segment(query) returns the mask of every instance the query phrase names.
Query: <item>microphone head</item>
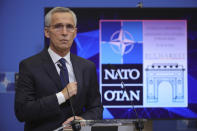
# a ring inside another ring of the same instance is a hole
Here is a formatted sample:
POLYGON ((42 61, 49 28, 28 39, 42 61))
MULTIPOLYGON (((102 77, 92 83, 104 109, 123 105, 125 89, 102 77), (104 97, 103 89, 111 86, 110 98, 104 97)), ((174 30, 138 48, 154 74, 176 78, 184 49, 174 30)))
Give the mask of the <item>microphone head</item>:
POLYGON ((144 127, 144 122, 139 119, 139 120, 135 122, 135 127, 136 129, 141 131, 144 127))
POLYGON ((80 122, 74 120, 72 121, 71 122, 72 130, 75 131, 80 131, 81 130, 81 126, 80 122))

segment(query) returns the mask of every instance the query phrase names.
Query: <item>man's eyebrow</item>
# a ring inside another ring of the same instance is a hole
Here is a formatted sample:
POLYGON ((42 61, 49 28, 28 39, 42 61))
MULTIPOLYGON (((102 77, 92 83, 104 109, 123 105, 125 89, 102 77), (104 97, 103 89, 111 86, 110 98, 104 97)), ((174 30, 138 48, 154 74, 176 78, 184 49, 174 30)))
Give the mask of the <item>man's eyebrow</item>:
POLYGON ((59 25, 60 24, 65 25, 62 23, 56 23, 53 25, 59 25))

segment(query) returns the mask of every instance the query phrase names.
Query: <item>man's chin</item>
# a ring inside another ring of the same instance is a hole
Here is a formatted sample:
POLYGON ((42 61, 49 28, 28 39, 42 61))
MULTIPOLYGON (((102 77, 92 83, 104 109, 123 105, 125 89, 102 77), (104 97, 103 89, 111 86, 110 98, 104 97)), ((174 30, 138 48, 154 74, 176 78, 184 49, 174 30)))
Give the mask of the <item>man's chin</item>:
POLYGON ((70 50, 70 47, 65 46, 60 48, 59 47, 59 51, 64 52, 70 50))

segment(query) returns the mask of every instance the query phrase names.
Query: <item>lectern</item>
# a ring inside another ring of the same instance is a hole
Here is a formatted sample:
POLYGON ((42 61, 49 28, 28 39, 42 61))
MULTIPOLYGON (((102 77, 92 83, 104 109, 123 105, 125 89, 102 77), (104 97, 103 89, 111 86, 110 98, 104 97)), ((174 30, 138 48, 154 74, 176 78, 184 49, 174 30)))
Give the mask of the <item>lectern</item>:
MULTIPOLYGON (((81 126, 81 130, 79 131, 146 131, 143 128, 144 128, 144 124, 148 121, 144 119, 137 120, 139 119, 106 119, 104 120, 77 120, 75 121, 80 122, 81 126), (137 126, 143 126, 141 130, 139 127, 137 126), (141 125, 138 125, 139 123, 141 125)), ((72 131, 72 129, 68 129, 69 126, 70 128, 70 124, 67 124, 60 127, 53 131, 72 131)))

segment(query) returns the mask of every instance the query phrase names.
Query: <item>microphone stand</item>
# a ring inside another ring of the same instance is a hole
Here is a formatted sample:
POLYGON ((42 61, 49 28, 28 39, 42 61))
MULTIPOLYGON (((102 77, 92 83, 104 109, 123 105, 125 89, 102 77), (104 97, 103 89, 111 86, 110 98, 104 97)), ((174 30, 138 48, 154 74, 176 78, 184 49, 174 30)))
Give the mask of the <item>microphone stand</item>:
MULTIPOLYGON (((140 120, 137 112, 134 106, 134 104, 131 100, 130 98, 130 100, 131 104, 136 116, 137 120, 135 123, 135 127, 138 131, 142 131, 143 127, 144 129, 144 124, 142 120, 141 122, 141 118, 140 120)), ((121 84, 125 92, 127 93, 126 90, 125 85, 124 87, 124 83, 121 79, 121 84)))
MULTIPOLYGON (((139 120, 138 114, 134 106, 134 104, 130 98, 131 105, 135 113, 137 120, 135 123, 135 127, 138 131, 142 131, 144 127, 144 125, 143 120, 142 122, 140 118, 139 120)), ((126 89, 124 85, 124 83, 120 76, 118 75, 120 77, 120 79, 122 87, 127 94, 126 89)), ((109 67, 110 67, 116 71, 114 72, 116 73, 119 74, 118 73, 115 67, 113 68, 113 65, 109 64, 108 63, 109 67)))
MULTIPOLYGON (((80 122, 76 121, 75 113, 72 103, 71 98, 67 87, 66 90, 67 88, 67 92, 70 104, 74 119, 74 120, 70 122, 71 126, 72 126, 72 130, 75 131, 80 131, 81 129, 81 127, 80 122)), ((62 65, 58 64, 58 67, 63 70, 63 69, 62 65)), ((63 72, 63 79, 65 79, 65 75, 63 71, 62 74, 63 72)))

